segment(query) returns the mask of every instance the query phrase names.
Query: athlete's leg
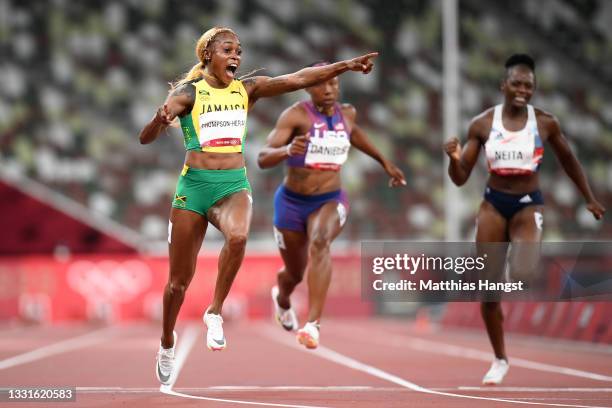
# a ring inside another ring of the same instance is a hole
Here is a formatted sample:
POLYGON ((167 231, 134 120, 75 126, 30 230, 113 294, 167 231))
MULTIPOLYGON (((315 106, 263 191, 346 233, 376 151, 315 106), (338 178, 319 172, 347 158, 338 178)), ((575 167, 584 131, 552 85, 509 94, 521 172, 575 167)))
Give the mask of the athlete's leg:
MULTIPOLYGON (((477 218, 477 229, 476 240, 477 244, 493 243, 497 242, 499 243, 508 241, 507 228, 507 220, 487 201, 482 201, 477 218)), ((503 323, 503 314, 500 302, 481 302, 481 313, 496 357, 500 359, 507 359, 504 342, 503 323)), ((501 273, 499 269, 504 267, 505 256, 497 251, 492 251, 496 253, 492 260, 490 256, 487 262, 491 267, 501 273)))
POLYGON ((224 301, 228 294, 237 273, 243 261, 247 239, 251 222, 252 208, 250 193, 246 190, 242 190, 222 199, 209 209, 207 216, 208 220, 221 231, 225 239, 225 243, 220 254, 218 264, 218 272, 213 301, 208 311, 213 314, 220 315, 224 301))
POLYGON ((543 216, 543 205, 532 205, 524 208, 515 214, 509 222, 509 233, 512 244, 510 255, 510 276, 515 280, 522 280, 527 286, 536 279, 540 260, 540 243, 542 238, 543 216))
POLYGON ((328 289, 331 281, 332 267, 330 252, 330 246, 332 242, 339 234, 342 230, 344 225, 339 209, 340 203, 336 202, 328 202, 310 215, 307 222, 308 246, 308 262, 306 267, 309 293, 309 306, 308 321, 312 322, 320 320, 328 289))
POLYGON ((300 232, 287 229, 276 229, 275 234, 277 239, 277 243, 284 265, 277 275, 279 293, 277 299, 278 305, 284 309, 288 309, 291 307, 290 296, 298 284, 302 281, 308 258, 307 245, 307 237, 305 233, 300 232))
POLYGON ((204 217, 196 212, 172 208, 170 218, 171 226, 169 232, 169 256, 170 264, 169 279, 164 291, 163 302, 163 333, 161 339, 161 343, 164 348, 172 348, 174 340, 173 332, 178 314, 184 299, 185 292, 194 275, 197 257, 207 228, 208 223, 204 217))

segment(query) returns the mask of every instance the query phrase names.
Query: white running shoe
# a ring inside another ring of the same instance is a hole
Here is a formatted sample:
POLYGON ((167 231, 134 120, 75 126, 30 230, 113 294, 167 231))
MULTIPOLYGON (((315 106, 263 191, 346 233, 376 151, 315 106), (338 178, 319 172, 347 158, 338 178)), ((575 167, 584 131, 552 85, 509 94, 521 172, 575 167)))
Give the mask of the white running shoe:
POLYGON ((298 322, 296 314, 293 308, 285 309, 280 306, 277 301, 279 292, 278 286, 274 286, 271 291, 272 298, 274 307, 274 315, 275 319, 285 330, 289 331, 293 331, 297 330, 298 326, 298 322))
POLYGON ((214 351, 218 351, 222 350, 226 348, 226 339, 225 339, 222 325, 223 323, 223 319, 221 315, 209 313, 209 307, 204 314, 203 320, 208 329, 206 338, 207 346, 210 350, 214 351))
POLYGON ((313 349, 317 348, 319 341, 320 329, 318 321, 313 322, 307 322, 303 328, 298 330, 297 334, 297 338, 298 342, 304 346, 309 349, 313 349))
POLYGON ((493 362, 490 368, 483 378, 482 383, 485 385, 499 385, 507 373, 509 369, 509 363, 504 359, 500 359, 496 358, 493 362))
POLYGON ((160 346, 157 354, 156 361, 156 373, 157 377, 161 384, 166 385, 170 384, 173 372, 175 359, 175 349, 177 341, 177 334, 174 330, 173 334, 174 338, 174 342, 172 347, 167 349, 163 348, 160 341, 160 346))

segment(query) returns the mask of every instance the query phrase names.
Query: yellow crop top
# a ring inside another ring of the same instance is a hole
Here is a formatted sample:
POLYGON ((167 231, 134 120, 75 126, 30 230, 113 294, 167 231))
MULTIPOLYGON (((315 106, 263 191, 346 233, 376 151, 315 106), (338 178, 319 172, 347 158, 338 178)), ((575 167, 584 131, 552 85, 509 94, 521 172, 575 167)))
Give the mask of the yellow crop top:
POLYGON ((195 87, 195 101, 191 113, 179 118, 184 137, 184 143, 186 150, 197 150, 206 152, 227 153, 242 153, 247 128, 246 124, 248 107, 248 96, 246 90, 241 81, 233 80, 228 87, 221 89, 211 87, 203 78, 192 83, 195 87))

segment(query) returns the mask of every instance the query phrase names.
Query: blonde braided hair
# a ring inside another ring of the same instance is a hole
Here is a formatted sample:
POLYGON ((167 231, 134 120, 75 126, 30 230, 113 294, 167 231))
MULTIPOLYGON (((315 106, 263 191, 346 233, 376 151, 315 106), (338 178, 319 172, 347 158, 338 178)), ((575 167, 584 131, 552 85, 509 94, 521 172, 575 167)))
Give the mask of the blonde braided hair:
POLYGON ((230 33, 238 37, 236 33, 231 28, 227 27, 216 26, 206 31, 198 40, 196 44, 195 52, 199 62, 194 65, 187 73, 182 76, 182 78, 171 85, 173 89, 192 80, 203 77, 203 71, 207 64, 209 63, 210 59, 206 59, 205 52, 211 44, 213 44, 217 35, 223 33, 230 33))

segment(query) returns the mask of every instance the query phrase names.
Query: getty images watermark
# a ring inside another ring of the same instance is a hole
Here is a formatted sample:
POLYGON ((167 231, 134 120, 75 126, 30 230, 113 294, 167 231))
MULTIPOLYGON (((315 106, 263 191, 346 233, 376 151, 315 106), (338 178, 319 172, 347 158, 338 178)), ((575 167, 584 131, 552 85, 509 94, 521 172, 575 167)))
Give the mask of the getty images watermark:
POLYGON ((442 242, 389 242, 367 241, 362 243, 362 296, 366 299, 381 301, 485 301, 518 300, 548 301, 578 299, 587 300, 612 300, 612 242, 578 243, 493 243, 479 244, 463 242, 454 243, 442 242))
MULTIPOLYGON (((485 270, 488 254, 474 257, 470 256, 447 257, 437 256, 425 256, 425 254, 414 256, 405 254, 396 254, 392 257, 374 257, 372 261, 372 272, 377 275, 381 275, 386 271, 399 271, 414 275, 419 271, 424 272, 438 271, 451 272, 461 275, 467 272, 481 272, 485 270)), ((480 279, 476 282, 457 280, 447 280, 421 279, 415 280, 401 279, 397 281, 387 282, 381 277, 374 280, 372 285, 373 289, 379 291, 383 290, 436 291, 500 291, 507 293, 524 290, 525 282, 521 280, 514 282, 499 282, 487 279, 480 279)))

